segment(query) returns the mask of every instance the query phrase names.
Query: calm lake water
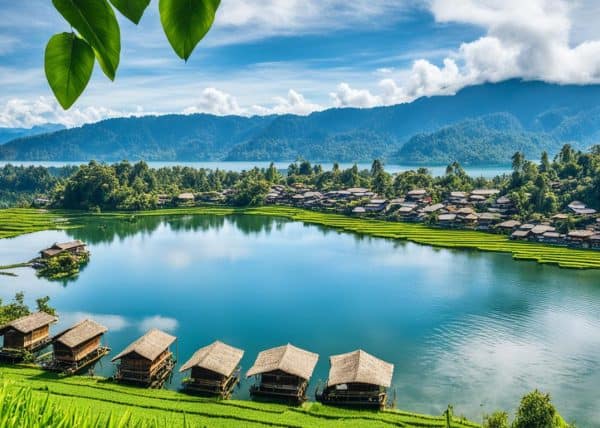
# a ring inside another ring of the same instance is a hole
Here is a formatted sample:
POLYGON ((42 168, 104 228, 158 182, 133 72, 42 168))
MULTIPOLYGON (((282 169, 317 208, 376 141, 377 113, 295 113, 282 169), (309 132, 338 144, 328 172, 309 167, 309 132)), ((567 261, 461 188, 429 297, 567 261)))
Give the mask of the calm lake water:
MULTIPOLYGON (((245 170, 249 170, 255 167, 266 168, 270 165, 270 162, 245 162, 230 161, 226 162, 148 162, 149 166, 153 168, 180 166, 187 166, 195 168, 216 169, 239 172, 245 170)), ((510 173, 511 169, 510 165, 490 166, 465 167, 465 171, 473 177, 481 177, 490 178, 501 174, 510 173)), ((60 167, 68 165, 77 166, 87 162, 48 161, 0 161, 0 167, 8 164, 28 166, 60 167)), ((385 169, 390 173, 396 173, 416 169, 420 166, 408 165, 385 164, 385 169)), ((446 166, 435 165, 425 166, 424 167, 430 170, 434 176, 439 176, 445 174, 446 166)), ((286 170, 291 162, 274 162, 277 169, 286 170)), ((325 170, 331 170, 334 163, 322 163, 316 162, 322 165, 325 170)), ((363 163, 358 164, 359 169, 370 169, 371 164, 363 163)), ((349 168, 354 165, 351 163, 340 163, 340 168, 349 168)))
MULTIPOLYGON (((66 284, 37 279, 32 269, 20 269, 16 278, 0 276, 0 296, 5 301, 22 290, 30 303, 38 296, 51 295, 51 303, 59 310, 61 319, 54 332, 88 316, 111 328, 105 340, 113 349, 113 355, 152 326, 162 328, 178 336, 177 356, 181 364, 198 348, 218 339, 246 350, 242 365, 247 370, 260 350, 290 342, 320 354, 311 389, 327 377, 328 356, 360 348, 395 364, 394 383, 399 408, 439 415, 452 402, 457 412, 479 421, 483 413, 499 408, 514 410, 521 395, 537 387, 550 393, 562 414, 582 427, 600 426, 600 271, 573 271, 527 262, 515 262, 507 255, 434 249, 426 246, 358 236, 272 218, 195 216, 191 217, 141 219, 136 222, 94 223, 78 230, 42 232, 0 241, 0 265, 28 260, 42 248, 56 241, 82 239, 90 244, 91 261, 77 279, 66 284)), ((113 365, 106 359, 96 373, 112 375, 113 365)), ((235 395, 246 399, 248 385, 246 381, 235 395)), ((178 374, 170 387, 177 388, 181 378, 178 374)))

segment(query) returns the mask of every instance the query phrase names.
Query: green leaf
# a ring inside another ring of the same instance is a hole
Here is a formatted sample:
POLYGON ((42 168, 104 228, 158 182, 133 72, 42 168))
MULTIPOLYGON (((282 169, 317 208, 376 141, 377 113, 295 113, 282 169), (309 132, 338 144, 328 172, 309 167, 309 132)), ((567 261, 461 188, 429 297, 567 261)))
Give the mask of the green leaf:
POLYGON ((101 67, 106 76, 114 80, 120 57, 120 29, 113 10, 106 0, 52 0, 55 7, 71 26, 77 30, 93 49, 101 67))
POLYGON ((173 49, 179 57, 187 61, 197 44, 207 33, 213 24, 216 12, 220 4, 220 0, 159 0, 159 9, 161 21, 164 31, 173 49))
POLYGON ((46 47, 45 54, 45 72, 48 82, 58 101, 65 110, 71 107, 84 90, 88 83, 92 74, 94 63, 94 52, 87 42, 72 33, 60 33, 51 37, 46 47))
POLYGON ((151 0, 110 0, 110 1, 114 7, 135 24, 138 24, 143 15, 144 12, 151 0))

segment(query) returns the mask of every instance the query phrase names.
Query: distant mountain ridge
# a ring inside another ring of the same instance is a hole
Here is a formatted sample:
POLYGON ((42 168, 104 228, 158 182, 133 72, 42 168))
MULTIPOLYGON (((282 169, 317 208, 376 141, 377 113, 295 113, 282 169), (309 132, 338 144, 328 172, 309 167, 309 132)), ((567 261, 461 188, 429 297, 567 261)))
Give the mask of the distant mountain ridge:
POLYGON ((53 132, 59 130, 66 128, 61 124, 53 124, 49 123, 49 124, 40 125, 29 128, 0 128, 0 144, 5 143, 14 139, 20 138, 28 136, 36 135, 53 132))
POLYGON ((111 119, 73 129, 17 139, 0 146, 0 160, 25 160, 86 161, 92 159, 106 161, 131 160, 166 161, 253 160, 291 161, 300 157, 314 161, 358 162, 381 158, 391 162, 418 163, 444 163, 456 160, 464 164, 507 163, 515 150, 522 150, 529 156, 538 156, 543 149, 554 153, 565 141, 584 149, 600 140, 600 85, 576 86, 510 80, 505 82, 466 87, 453 96, 424 97, 407 104, 366 109, 350 108, 336 108, 301 116, 292 115, 243 117, 235 116, 215 116, 207 114, 153 116, 111 119))

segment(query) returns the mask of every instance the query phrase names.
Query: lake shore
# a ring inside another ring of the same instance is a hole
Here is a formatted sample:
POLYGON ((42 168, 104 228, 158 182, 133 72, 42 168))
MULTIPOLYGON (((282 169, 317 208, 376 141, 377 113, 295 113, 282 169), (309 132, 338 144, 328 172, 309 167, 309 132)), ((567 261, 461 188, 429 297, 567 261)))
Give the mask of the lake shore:
POLYGON ((303 222, 368 236, 409 241, 419 244, 451 249, 460 249, 510 253, 515 260, 534 261, 538 263, 556 265, 562 268, 581 269, 600 269, 600 252, 568 248, 509 240, 507 236, 476 231, 437 229, 420 224, 384 221, 350 217, 339 214, 322 213, 290 207, 272 206, 241 208, 205 206, 199 207, 164 209, 135 212, 112 212, 96 214, 78 212, 52 211, 29 209, 12 209, 0 210, 0 239, 38 231, 56 229, 66 229, 76 227, 84 219, 102 218, 109 219, 134 219, 139 216, 201 215, 226 215, 237 214, 282 217, 290 220, 303 222))
MULTIPOLYGON (((140 423, 144 426, 166 427, 185 426, 236 427, 243 426, 249 427, 270 426, 293 427, 327 427, 350 426, 373 427, 384 425, 411 427, 446 427, 446 417, 424 415, 397 410, 374 411, 356 411, 327 407, 310 401, 300 407, 236 400, 223 401, 209 398, 199 398, 168 390, 149 390, 119 385, 104 378, 76 376, 66 378, 29 366, 12 366, 0 365, 0 381, 4 383, 0 389, 21 393, 24 387, 31 391, 33 399, 43 401, 47 398, 49 403, 68 413, 76 409, 78 413, 91 412, 92 419, 112 417, 118 421, 126 414, 130 415, 132 424, 140 423)), ((454 416, 451 426, 459 428, 478 428, 479 424, 454 416)))

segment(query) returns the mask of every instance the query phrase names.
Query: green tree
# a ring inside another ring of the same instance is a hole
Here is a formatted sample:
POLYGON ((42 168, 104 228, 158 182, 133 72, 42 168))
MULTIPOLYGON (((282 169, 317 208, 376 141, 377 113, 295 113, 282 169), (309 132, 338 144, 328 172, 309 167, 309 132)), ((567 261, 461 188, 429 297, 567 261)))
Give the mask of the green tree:
POLYGON ((551 401, 550 395, 543 393, 537 390, 527 394, 522 398, 513 423, 513 428, 555 428, 555 423, 556 410, 551 401))
POLYGON ((506 412, 501 411, 497 411, 489 415, 484 416, 483 424, 483 428, 509 428, 508 415, 506 412))
POLYGON ((48 296, 44 296, 46 297, 36 299, 37 310, 43 312, 47 313, 51 315, 56 315, 56 310, 52 307, 49 305, 50 297, 48 296))

